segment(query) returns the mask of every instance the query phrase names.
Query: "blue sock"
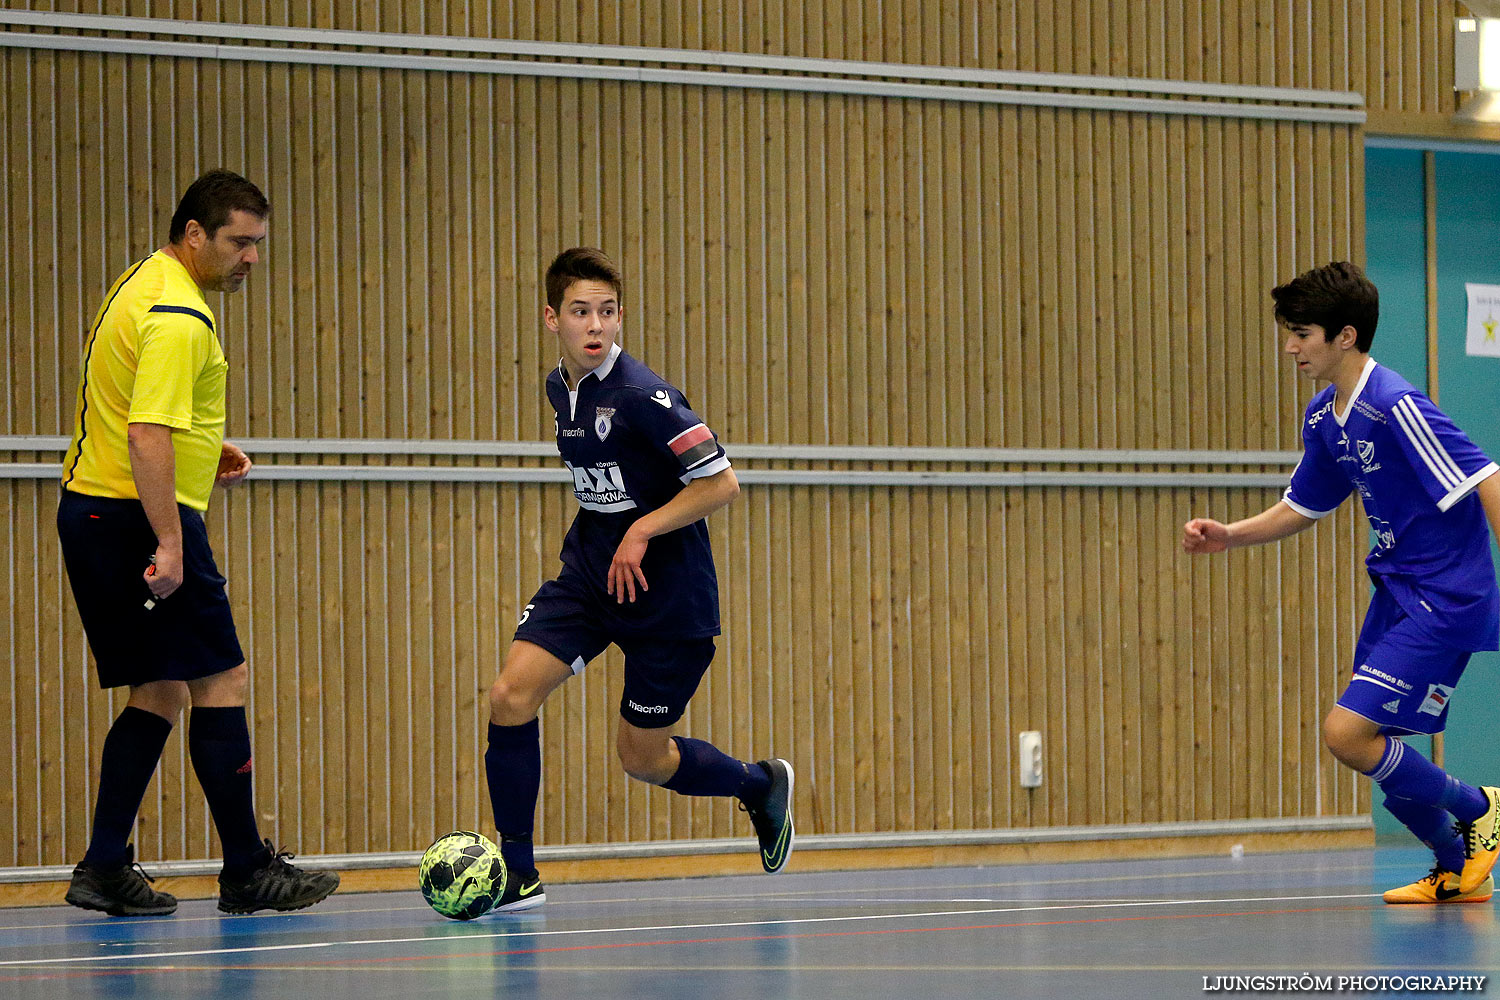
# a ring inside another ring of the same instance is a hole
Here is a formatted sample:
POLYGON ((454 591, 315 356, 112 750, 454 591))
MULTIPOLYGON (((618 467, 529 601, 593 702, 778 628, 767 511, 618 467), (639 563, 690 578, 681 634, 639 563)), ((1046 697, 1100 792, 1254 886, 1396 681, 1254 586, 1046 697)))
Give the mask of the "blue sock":
POLYGON ((103 869, 117 868, 129 861, 129 837, 143 798, 173 725, 172 721, 148 711, 127 705, 116 719, 103 742, 99 783, 90 842, 83 860, 91 866, 103 869))
POLYGON ((253 780, 251 743, 244 706, 229 707, 194 707, 190 711, 188 745, 192 766, 202 788, 223 847, 225 872, 232 878, 244 878, 270 860, 260 836, 253 806, 253 780))
POLYGON ((1387 796, 1384 801, 1384 807, 1421 841, 1434 851, 1438 865, 1447 871, 1458 872, 1462 870, 1465 858, 1464 844, 1454 827, 1453 818, 1446 810, 1408 800, 1387 796))
POLYGON ((541 756, 538 718, 517 726, 502 726, 491 723, 488 728, 488 748, 485 755, 486 775, 496 826, 501 838, 500 847, 508 869, 525 874, 535 869, 532 837, 541 776, 541 756))
POLYGON ((1387 737, 1385 751, 1379 764, 1372 770, 1364 773, 1375 781, 1386 795, 1444 809, 1463 822, 1473 822, 1488 810, 1488 801, 1483 792, 1454 778, 1418 753, 1409 749, 1401 740, 1387 737))
POLYGON ((761 766, 740 761, 723 753, 707 742, 686 737, 674 736, 681 757, 678 770, 661 786, 679 794, 690 796, 733 796, 749 801, 763 797, 770 786, 770 778, 761 766))

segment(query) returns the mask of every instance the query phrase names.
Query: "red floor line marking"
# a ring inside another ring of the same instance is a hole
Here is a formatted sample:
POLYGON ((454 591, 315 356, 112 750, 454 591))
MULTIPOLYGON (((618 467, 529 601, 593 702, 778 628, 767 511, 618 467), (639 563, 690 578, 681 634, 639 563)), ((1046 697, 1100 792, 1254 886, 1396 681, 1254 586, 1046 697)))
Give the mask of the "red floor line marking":
MULTIPOLYGON (((1351 906, 1261 910, 1206 914, 1155 914, 920 928, 875 928, 856 930, 627 942, 619 942, 507 950, 493 950, 436 956, 391 956, 362 959, 351 958, 303 963, 300 967, 368 965, 431 961, 438 963, 451 960, 670 946, 827 938, 851 936, 906 934, 1100 924, 1131 921, 1202 919, 1213 917, 1245 917, 1349 911, 1358 912, 1366 908, 1351 906)), ((48 973, 26 976, 0 976, 0 982, 40 981, 50 979, 68 979, 116 975, 136 975, 175 972, 204 971, 202 967, 191 969, 137 967, 127 969, 48 973)), ((216 970, 274 971, 275 965, 224 965, 209 967, 216 970)))

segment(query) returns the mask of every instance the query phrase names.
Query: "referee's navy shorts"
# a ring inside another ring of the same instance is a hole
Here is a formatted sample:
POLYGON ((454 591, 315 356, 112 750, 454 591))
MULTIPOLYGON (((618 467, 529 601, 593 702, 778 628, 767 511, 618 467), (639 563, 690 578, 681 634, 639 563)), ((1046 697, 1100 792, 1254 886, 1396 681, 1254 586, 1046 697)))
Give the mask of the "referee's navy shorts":
POLYGON ((225 589, 225 580, 215 564, 201 513, 179 504, 183 538, 184 579, 180 588, 148 610, 145 605, 151 594, 142 576, 157 548, 157 539, 139 500, 88 496, 64 489, 58 510, 57 524, 65 566, 88 641, 96 661, 100 687, 107 688, 165 680, 189 681, 231 669, 244 662, 225 589))
POLYGON ((716 647, 712 637, 681 637, 619 634, 601 626, 601 616, 591 610, 592 600, 585 584, 566 568, 560 577, 544 584, 524 611, 513 638, 533 643, 570 666, 575 675, 612 643, 624 652, 625 666, 620 715, 626 721, 644 730, 671 727, 680 719, 713 659, 716 647))

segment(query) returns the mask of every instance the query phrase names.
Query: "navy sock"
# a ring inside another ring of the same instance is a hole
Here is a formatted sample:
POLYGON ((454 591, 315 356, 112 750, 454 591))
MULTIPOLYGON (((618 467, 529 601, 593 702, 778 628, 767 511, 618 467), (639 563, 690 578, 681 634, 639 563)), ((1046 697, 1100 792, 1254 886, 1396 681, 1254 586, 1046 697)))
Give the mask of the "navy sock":
POLYGON ((129 860, 129 837, 142 801, 173 725, 171 721, 154 713, 127 705, 113 723, 104 741, 101 754, 101 768, 90 843, 83 860, 91 866, 106 869, 118 868, 129 860))
POLYGON ((244 706, 227 707, 194 707, 190 712, 188 744, 192 765, 201 785, 223 847, 225 873, 232 878, 244 878, 268 860, 259 832, 253 806, 253 769, 250 739, 244 706))
POLYGON ((1453 816, 1444 809, 1389 796, 1384 799, 1384 807, 1421 841, 1433 850, 1438 864, 1446 871, 1457 872, 1462 870, 1465 858, 1464 844, 1454 827, 1453 816))
POLYGON ((679 769, 661 786, 679 794, 691 796, 734 796, 751 802, 763 796, 770 786, 770 778, 761 766, 736 760, 706 742, 688 737, 674 736, 680 755, 679 769))
POLYGON ((1387 737, 1385 751, 1379 764, 1372 770, 1365 773, 1375 781, 1386 795, 1444 809, 1461 821, 1472 823, 1488 810, 1488 801, 1483 792, 1454 778, 1398 739, 1387 737))
POLYGON ((508 869, 526 874, 535 869, 532 838, 541 776, 541 756, 538 718, 517 726, 502 726, 491 723, 488 728, 488 748, 485 755, 486 774, 496 827, 501 837, 500 848, 508 869))

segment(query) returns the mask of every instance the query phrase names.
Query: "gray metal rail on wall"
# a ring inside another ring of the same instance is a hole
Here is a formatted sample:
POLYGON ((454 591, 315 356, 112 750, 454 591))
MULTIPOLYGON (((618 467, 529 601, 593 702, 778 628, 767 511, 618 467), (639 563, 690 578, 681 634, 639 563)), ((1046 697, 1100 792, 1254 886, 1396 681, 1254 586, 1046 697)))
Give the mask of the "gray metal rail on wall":
POLYGON ((1352 124, 1364 123, 1363 96, 1353 92, 886 63, 692 50, 283 27, 116 16, 0 11, 0 23, 21 30, 0 31, 0 46, 189 58, 624 81, 667 84, 1181 115, 1352 124), (185 37, 292 45, 300 48, 132 37, 142 35, 185 37), (104 33, 90 35, 49 33, 57 29, 104 33), (435 55, 431 52, 479 53, 482 57, 435 55), (371 49, 421 50, 422 55, 371 49), (1139 93, 1166 95, 1162 97, 1120 96, 1139 93), (534 62, 515 57, 541 58, 554 61, 534 62))
MULTIPOLYGON (((1211 472, 1035 468, 1039 466, 1274 466, 1287 469, 1299 460, 1299 452, 1270 451, 1030 449, 845 446, 741 445, 726 448, 731 460, 871 464, 928 463, 970 465, 1028 465, 1034 468, 999 470, 808 469, 738 468, 737 479, 748 485, 820 485, 974 487, 1275 487, 1286 485, 1287 471, 1211 472)), ((557 467, 395 465, 282 464, 257 463, 251 476, 259 480, 413 482, 572 482, 568 470, 557 467)), ((236 441, 253 457, 270 454, 330 457, 382 455, 401 457, 556 458, 553 442, 513 442, 326 439, 245 439, 236 441)), ((68 444, 66 436, 0 436, 0 452, 63 452, 68 444)), ((60 476, 60 462, 0 462, 0 479, 51 479, 60 476)))

